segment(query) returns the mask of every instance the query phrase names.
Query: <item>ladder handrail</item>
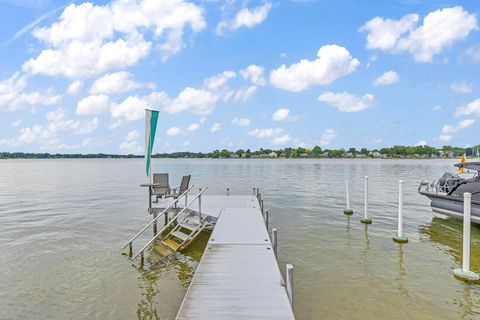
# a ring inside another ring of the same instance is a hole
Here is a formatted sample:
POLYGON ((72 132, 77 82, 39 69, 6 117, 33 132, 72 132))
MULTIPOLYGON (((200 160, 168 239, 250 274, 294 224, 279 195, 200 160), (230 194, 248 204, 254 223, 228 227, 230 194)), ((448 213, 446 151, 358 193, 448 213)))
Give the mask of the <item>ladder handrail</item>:
POLYGON ((175 204, 184 196, 195 186, 193 185, 190 187, 180 195, 167 207, 159 214, 153 219, 140 231, 122 248, 122 250, 126 248, 128 245, 132 244, 135 239, 140 235, 149 227, 156 221, 167 211, 175 204))
POLYGON ((133 260, 147 248, 158 236, 162 234, 162 232, 166 229, 175 221, 177 217, 181 214, 187 209, 188 209, 191 204, 202 195, 204 191, 205 191, 209 188, 207 187, 206 187, 200 191, 194 198, 193 200, 192 200, 179 212, 159 231, 142 249, 135 255, 132 257, 132 261, 133 260))

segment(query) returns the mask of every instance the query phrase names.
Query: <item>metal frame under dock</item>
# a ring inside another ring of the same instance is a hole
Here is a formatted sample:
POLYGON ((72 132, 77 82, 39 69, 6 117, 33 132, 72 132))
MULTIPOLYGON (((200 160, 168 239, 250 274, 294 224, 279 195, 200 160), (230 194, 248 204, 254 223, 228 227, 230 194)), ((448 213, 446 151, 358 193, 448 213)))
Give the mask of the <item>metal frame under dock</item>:
POLYGON ((197 268, 191 283, 176 318, 180 320, 189 319, 295 319, 287 290, 280 271, 262 212, 263 208, 262 201, 257 191, 257 195, 245 196, 230 195, 222 196, 212 196, 204 195, 202 201, 202 211, 206 214, 219 214, 214 228, 202 258, 197 268))

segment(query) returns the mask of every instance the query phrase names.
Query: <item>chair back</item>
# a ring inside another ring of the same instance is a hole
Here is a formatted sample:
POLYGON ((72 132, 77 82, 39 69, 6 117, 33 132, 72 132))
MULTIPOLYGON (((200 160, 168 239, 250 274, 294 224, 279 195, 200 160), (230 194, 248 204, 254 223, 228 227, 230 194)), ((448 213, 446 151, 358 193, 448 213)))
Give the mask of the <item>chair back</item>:
POLYGON ((191 175, 185 175, 187 176, 183 176, 181 182, 179 190, 179 194, 181 194, 186 191, 189 187, 189 183, 190 181, 191 175))
POLYGON ((169 189, 169 178, 168 173, 154 173, 153 176, 153 183, 159 185, 153 187, 153 193, 156 194, 165 194, 169 189))

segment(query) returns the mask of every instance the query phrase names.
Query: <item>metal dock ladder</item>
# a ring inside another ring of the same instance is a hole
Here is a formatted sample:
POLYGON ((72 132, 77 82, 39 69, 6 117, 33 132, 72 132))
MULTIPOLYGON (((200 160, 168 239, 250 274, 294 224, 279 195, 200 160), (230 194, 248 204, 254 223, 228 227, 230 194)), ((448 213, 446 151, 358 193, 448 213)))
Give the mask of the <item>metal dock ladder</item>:
POLYGON ((202 217, 201 206, 201 196, 208 188, 200 188, 198 193, 187 205, 187 194, 191 187, 176 199, 157 216, 153 219, 124 246, 122 250, 129 246, 129 256, 133 256, 132 260, 136 259, 139 255, 141 258, 141 265, 144 261, 144 251, 168 229, 173 225, 173 229, 169 231, 167 235, 163 237, 161 243, 174 251, 180 251, 187 247, 210 222, 210 218, 207 214, 202 217), (133 241, 147 229, 151 225, 155 223, 160 217, 162 215, 166 213, 174 207, 182 197, 185 197, 185 206, 173 216, 171 220, 158 232, 134 255, 133 255, 132 248, 133 241), (198 211, 193 210, 189 207, 198 199, 198 211), (181 221, 175 225, 173 224, 183 215, 185 215, 181 221))
POLYGON ((161 242, 164 245, 175 251, 181 251, 190 244, 203 229, 207 226, 209 221, 208 216, 205 216, 202 220, 201 212, 199 212, 197 217, 196 212, 192 212, 190 216, 189 214, 169 232, 166 237, 163 238, 161 242))

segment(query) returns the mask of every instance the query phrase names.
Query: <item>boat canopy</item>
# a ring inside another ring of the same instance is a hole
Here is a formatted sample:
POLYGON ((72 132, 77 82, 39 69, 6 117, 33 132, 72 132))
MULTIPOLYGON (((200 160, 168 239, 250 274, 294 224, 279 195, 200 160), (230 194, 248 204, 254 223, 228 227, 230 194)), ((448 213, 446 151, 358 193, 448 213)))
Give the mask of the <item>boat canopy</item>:
POLYGON ((480 162, 468 162, 464 163, 458 163, 454 165, 459 168, 463 168, 469 170, 474 170, 478 172, 480 172, 480 162))

